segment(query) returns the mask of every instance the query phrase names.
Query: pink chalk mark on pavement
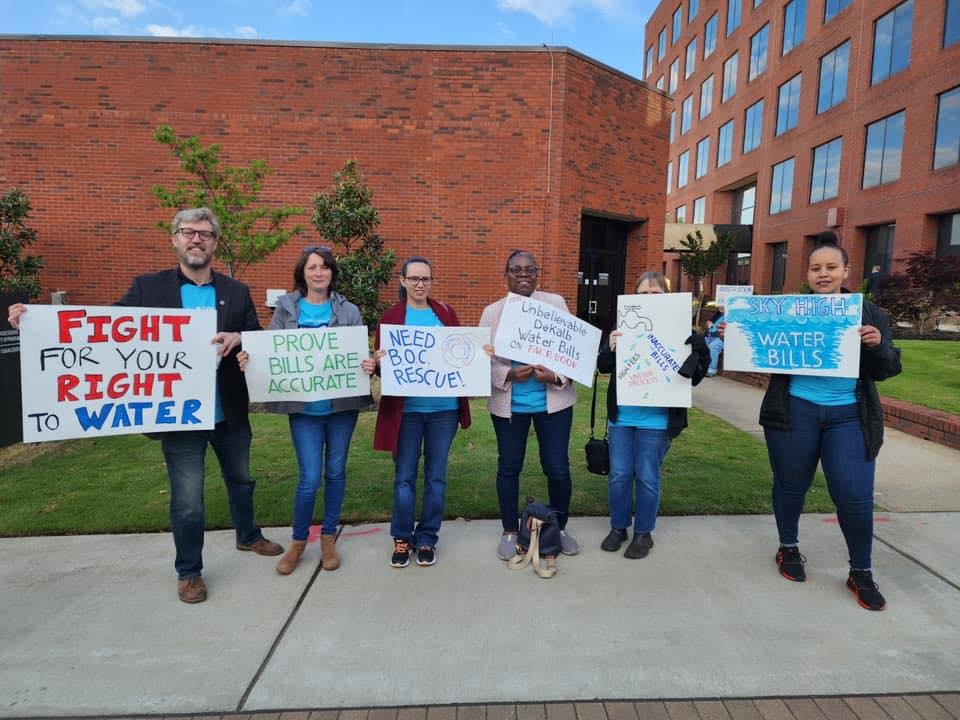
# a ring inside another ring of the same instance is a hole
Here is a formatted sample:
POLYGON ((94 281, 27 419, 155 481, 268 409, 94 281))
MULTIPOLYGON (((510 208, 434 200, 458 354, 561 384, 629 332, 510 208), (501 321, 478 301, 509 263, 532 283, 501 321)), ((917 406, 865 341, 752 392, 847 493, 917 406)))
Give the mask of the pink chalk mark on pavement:
MULTIPOLYGON (((383 532, 383 528, 371 527, 366 529, 341 532, 341 537, 362 536, 378 534, 383 532)), ((322 525, 311 525, 307 542, 310 543, 316 542, 322 531, 322 525)))
MULTIPOLYGON (((874 515, 874 523, 887 523, 891 522, 891 517, 884 515, 874 515)), ((826 524, 838 524, 838 518, 834 515, 823 519, 822 518, 822 522, 826 524)))

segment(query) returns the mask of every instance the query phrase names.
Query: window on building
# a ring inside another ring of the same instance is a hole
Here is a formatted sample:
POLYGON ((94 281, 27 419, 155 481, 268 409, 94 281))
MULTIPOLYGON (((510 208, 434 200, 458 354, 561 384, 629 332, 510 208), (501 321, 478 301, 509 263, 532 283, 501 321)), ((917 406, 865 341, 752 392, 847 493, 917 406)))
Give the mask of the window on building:
POLYGON ((699 9, 699 0, 689 0, 688 7, 688 24, 692 23, 698 13, 699 9))
POLYGON ((730 162, 732 158, 732 151, 734 128, 734 120, 730 120, 719 128, 718 137, 717 164, 718 168, 730 162))
POLYGON ((866 246, 864 260, 865 275, 869 274, 873 267, 879 266, 879 272, 890 273, 895 234, 895 224, 872 226, 867 229, 866 246))
POLYGON ((709 164, 710 140, 709 136, 702 139, 697 143, 696 150, 696 159, 695 178, 699 179, 707 175, 709 164))
POLYGON ((654 62, 653 57, 653 46, 651 46, 647 49, 645 57, 644 79, 648 79, 652 72, 654 62))
POLYGON ((837 197, 839 188, 839 174, 842 152, 842 138, 837 138, 814 148, 813 153, 813 166, 811 174, 810 204, 837 197))
POLYGON ((763 114, 764 102, 761 98, 761 100, 747 108, 745 115, 745 119, 743 145, 743 153, 746 154, 760 145, 762 133, 762 120, 763 114))
POLYGON ((763 0, 753 0, 753 8, 755 9, 759 7, 762 3, 763 0))
POLYGON ((750 44, 750 59, 748 75, 748 81, 751 81, 764 72, 767 66, 769 24, 767 24, 751 37, 750 44))
POLYGON ((669 141, 671 145, 675 140, 676 118, 676 110, 671 111, 670 118, 670 132, 669 141))
MULTIPOLYGON (((705 223, 705 205, 706 197, 698 197, 693 202, 693 215, 692 222, 695 223, 701 224, 705 223)), ((954 217, 960 218, 960 214, 954 217)), ((960 236, 959 232, 957 236, 960 236)))
POLYGON ((738 63, 738 53, 735 53, 725 61, 723 65, 723 82, 722 87, 721 102, 724 102, 732 98, 736 92, 736 86, 738 63))
POLYGON ((835 16, 850 4, 851 0, 826 0, 824 11, 824 24, 830 21, 835 16))
POLYGON ((801 87, 801 74, 798 74, 779 87, 778 98, 776 128, 776 135, 779 135, 797 126, 798 122, 801 87))
POLYGON ((806 0, 790 0, 784 8, 784 22, 782 44, 782 55, 785 55, 802 42, 804 38, 806 17, 806 0))
POLYGON ((871 84, 875 85, 907 68, 909 64, 912 29, 913 0, 907 0, 878 19, 874 25, 874 39, 871 84))
POLYGON ((676 43, 679 39, 681 34, 682 20, 680 6, 674 12, 672 16, 672 24, 671 45, 676 43))
POLYGON ((676 91, 678 87, 679 75, 679 57, 671 63, 669 70, 669 82, 668 91, 670 95, 673 95, 676 91))
POLYGON ((692 94, 683 100, 681 108, 681 121, 680 134, 682 135, 687 133, 691 129, 693 110, 692 111, 693 96, 692 94))
POLYGON ((756 194, 756 184, 750 184, 734 191, 732 208, 733 210, 731 220, 732 224, 752 225, 754 221, 756 194))
POLYGON ((703 119, 710 115, 712 111, 712 104, 714 76, 710 75, 701 85, 700 92, 699 118, 703 119))
POLYGON ((935 169, 957 164, 960 160, 960 85, 938 96, 938 104, 934 159, 934 165, 935 169))
POLYGON ((726 36, 731 35, 739 26, 741 22, 742 16, 741 0, 727 0, 726 36))
MULTIPOLYGON (((960 213, 953 213, 939 216, 938 221, 938 239, 936 255, 939 257, 950 255, 960 255, 960 213)), ((696 219, 696 201, 694 201, 694 222, 698 222, 696 219)))
POLYGON ((673 170, 673 164, 670 160, 667 167, 667 187, 666 192, 668 196, 672 190, 673 170))
POLYGON ((663 60, 666 54, 666 50, 667 46, 666 41, 666 29, 664 28, 659 32, 658 37, 658 62, 663 60))
POLYGON ((959 41, 960 41, 960 0, 947 0, 945 13, 944 28, 943 47, 945 48, 959 41))
POLYGON ((705 24, 704 39, 704 59, 708 58, 716 50, 718 26, 718 13, 714 13, 705 24))
POLYGON ((771 215, 790 210, 792 206, 792 190, 795 158, 790 158, 773 166, 771 189, 770 207, 769 214, 771 215))
POLYGON ((905 116, 905 110, 877 121, 867 126, 866 141, 862 185, 864 189, 888 183, 897 180, 900 176, 905 116))
POLYGON ((686 223, 686 205, 681 205, 676 208, 675 213, 676 223, 686 223))
POLYGON ((688 150, 680 154, 678 161, 678 180, 677 184, 678 188, 683 188, 688 184, 689 152, 688 150))
POLYGON ((846 100, 847 81, 849 61, 850 41, 848 40, 824 56, 820 60, 819 89, 818 94, 817 113, 820 114, 846 100))
POLYGON ((692 41, 687 45, 686 50, 685 62, 684 79, 689 78, 695 71, 697 52, 697 39, 695 36, 692 41))
POLYGON ((662 74, 658 79, 656 83, 656 88, 661 91, 664 90, 665 86, 665 78, 662 74))
POLYGON ((784 289, 787 260, 787 242, 770 244, 770 247, 772 259, 770 293, 778 293, 784 289))

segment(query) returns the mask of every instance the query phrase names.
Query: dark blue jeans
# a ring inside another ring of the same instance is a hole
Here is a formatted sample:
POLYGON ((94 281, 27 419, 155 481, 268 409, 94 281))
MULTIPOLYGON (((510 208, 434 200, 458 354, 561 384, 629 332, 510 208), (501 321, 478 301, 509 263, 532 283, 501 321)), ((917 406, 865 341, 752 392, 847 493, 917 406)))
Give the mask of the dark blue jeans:
POLYGON ((648 429, 610 424, 608 428, 610 453, 610 473, 608 479, 608 498, 612 528, 626 530, 630 524, 631 512, 634 516, 633 528, 635 533, 649 533, 654 530, 660 501, 661 489, 661 464, 670 445, 670 439, 666 430, 648 429), (636 487, 635 503, 631 502, 636 487))
POLYGON ((315 509, 316 499, 322 480, 325 476, 322 534, 332 535, 336 534, 345 493, 346 465, 350 442, 358 417, 358 410, 346 410, 321 416, 298 413, 289 415, 289 425, 299 468, 298 484, 295 492, 293 508, 292 535, 293 540, 307 540, 315 509))
POLYGON ((411 542, 415 547, 435 547, 444 512, 447 468, 450 449, 458 427, 459 410, 424 413, 416 412, 403 413, 395 456, 394 496, 391 527, 391 536, 411 542), (421 450, 424 460, 424 488, 420 519, 414 528, 417 483, 421 450))
POLYGON ((208 443, 212 446, 217 456, 227 492, 229 506, 238 544, 251 544, 263 536, 253 519, 253 496, 255 484, 249 473, 249 451, 252 434, 249 423, 246 419, 240 422, 219 422, 213 430, 175 432, 164 434, 161 441, 170 483, 170 519, 176 551, 175 567, 180 580, 201 575, 205 525, 204 490, 204 462, 208 443))
POLYGON ((829 406, 818 405, 796 397, 789 397, 789 431, 764 428, 773 477, 772 501, 781 545, 796 545, 798 541, 798 525, 806 494, 812 483, 818 462, 822 465, 829 493, 837 508, 838 521, 847 544, 851 568, 870 570, 873 527, 873 502, 875 461, 867 458, 867 451, 857 405, 829 406))
POLYGON ((513 413, 510 419, 491 415, 498 443, 498 468, 496 484, 503 530, 517 532, 519 525, 519 477, 524 464, 530 424, 533 423, 538 442, 541 467, 548 480, 549 505, 560 513, 560 528, 566 528, 572 491, 568 449, 574 408, 570 407, 552 414, 544 412, 531 414, 513 413))

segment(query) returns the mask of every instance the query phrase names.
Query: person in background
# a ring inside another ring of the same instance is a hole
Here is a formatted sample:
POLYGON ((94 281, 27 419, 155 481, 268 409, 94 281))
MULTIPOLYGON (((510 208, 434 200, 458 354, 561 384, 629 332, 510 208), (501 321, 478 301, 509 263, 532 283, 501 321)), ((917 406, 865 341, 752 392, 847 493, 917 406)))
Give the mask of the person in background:
POLYGON ((718 371, 720 354, 723 352, 724 342, 719 332, 719 327, 724 321, 724 309, 722 305, 718 305, 716 311, 706 323, 706 328, 705 341, 710 353, 710 364, 707 373, 707 377, 714 377, 718 371))

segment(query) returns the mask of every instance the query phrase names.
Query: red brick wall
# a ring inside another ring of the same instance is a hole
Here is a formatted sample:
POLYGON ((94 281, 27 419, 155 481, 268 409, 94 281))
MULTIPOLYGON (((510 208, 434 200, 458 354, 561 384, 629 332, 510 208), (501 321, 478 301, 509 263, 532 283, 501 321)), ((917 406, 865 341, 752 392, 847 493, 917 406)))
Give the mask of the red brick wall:
POLYGON ((243 275, 260 306, 266 288, 287 288, 300 245, 319 241, 309 221, 313 195, 331 189, 333 173, 354 157, 373 190, 386 244, 399 255, 424 254, 434 261, 435 295, 452 303, 466 322, 477 321, 482 307, 503 293, 502 266, 509 248, 526 247, 536 252, 545 270, 543 285, 575 302, 580 218, 583 208, 653 219, 653 227, 637 233, 629 254, 631 266, 659 262, 666 140, 665 97, 634 80, 564 49, 554 49, 551 104, 551 53, 541 48, 519 51, 424 48, 333 47, 230 42, 81 40, 57 38, 0 39, 0 74, 4 79, 0 111, 0 184, 28 192, 40 239, 34 251, 44 255, 43 302, 52 290, 68 290, 71 303, 111 303, 135 274, 172 265, 173 257, 158 223, 173 216, 149 193, 152 185, 172 186, 182 175, 170 153, 151 138, 155 126, 166 122, 182 135, 197 135, 203 143, 220 142, 222 162, 236 165, 261 157, 274 169, 261 194, 266 201, 304 206, 306 236, 243 275))

